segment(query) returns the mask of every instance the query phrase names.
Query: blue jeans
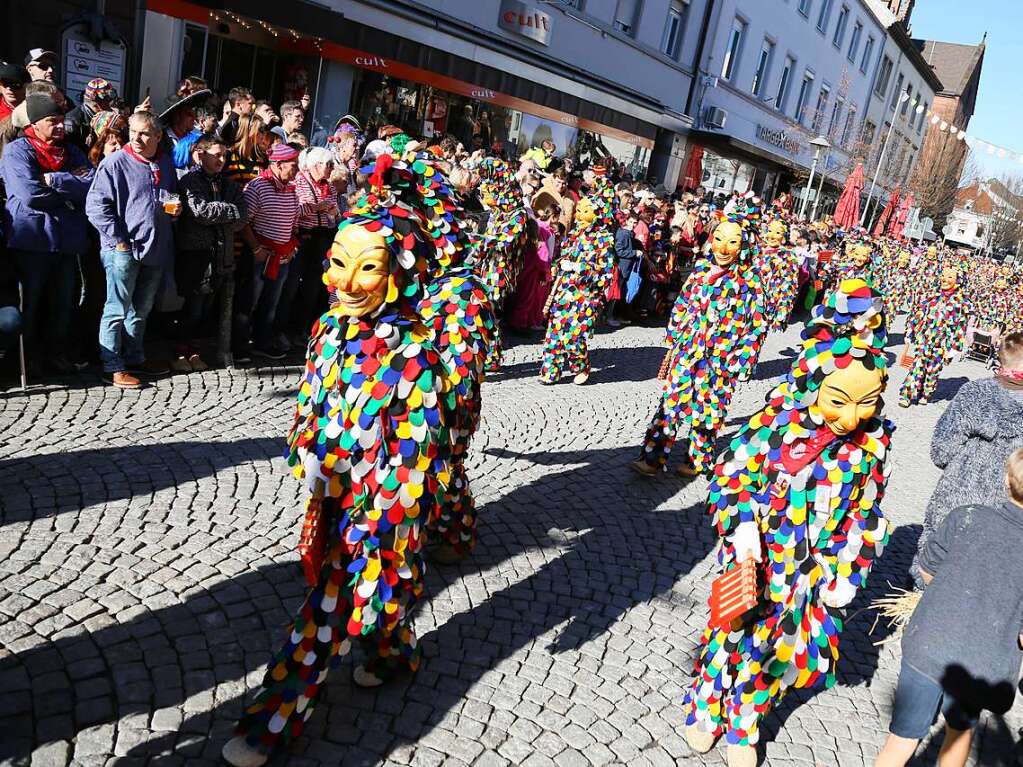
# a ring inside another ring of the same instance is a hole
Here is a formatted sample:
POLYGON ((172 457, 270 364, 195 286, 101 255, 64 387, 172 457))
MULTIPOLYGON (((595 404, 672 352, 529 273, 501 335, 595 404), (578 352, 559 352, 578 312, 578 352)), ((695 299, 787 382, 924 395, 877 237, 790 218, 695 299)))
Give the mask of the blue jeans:
POLYGON ((143 345, 146 321, 153 307, 164 276, 165 267, 145 265, 129 253, 109 251, 101 253, 101 259, 106 273, 106 299, 99 329, 100 358, 105 373, 119 372, 141 364, 146 360, 143 345))
POLYGON ((78 273, 78 264, 76 256, 62 253, 13 250, 23 289, 23 313, 22 322, 25 344, 29 354, 51 357, 57 355, 66 356, 69 350, 69 336, 73 311, 78 302, 75 290, 78 273), (42 304, 46 304, 45 324, 48 347, 45 355, 40 355, 38 323, 42 304))
POLYGON ((278 304, 289 273, 290 263, 281 266, 276 278, 272 280, 265 277, 262 271, 263 265, 257 263, 252 288, 252 302, 251 335, 253 344, 258 347, 267 345, 271 343, 274 323, 278 304))
POLYGON ((13 346, 22 328, 22 318, 21 314, 16 306, 0 306, 0 358, 3 358, 8 350, 13 346))

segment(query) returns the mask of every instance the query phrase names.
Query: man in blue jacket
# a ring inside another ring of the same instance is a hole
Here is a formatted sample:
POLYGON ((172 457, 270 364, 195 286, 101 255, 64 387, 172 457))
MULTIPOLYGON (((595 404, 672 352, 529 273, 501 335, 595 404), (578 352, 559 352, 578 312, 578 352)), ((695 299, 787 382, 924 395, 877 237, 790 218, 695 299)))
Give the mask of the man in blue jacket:
POLYGON ((73 366, 66 356, 71 322, 76 298, 77 258, 87 248, 87 226, 84 204, 94 173, 86 158, 78 148, 66 142, 64 113, 53 99, 43 94, 31 94, 25 102, 28 124, 21 137, 7 145, 0 164, 7 193, 4 215, 4 227, 8 247, 16 262, 23 289, 23 331, 32 371, 37 372, 43 364, 58 374, 72 372, 73 366), (39 332, 40 307, 48 304, 45 340, 39 332))
POLYGON ((141 384, 138 375, 154 376, 169 373, 167 364, 147 362, 143 345, 147 318, 154 305, 162 282, 174 259, 174 241, 173 222, 180 214, 182 208, 179 198, 175 204, 168 196, 178 192, 176 172, 170 155, 160 152, 161 126, 155 115, 141 110, 129 118, 129 142, 123 149, 108 156, 100 164, 86 204, 89 219, 100 235, 100 254, 107 278, 107 295, 99 330, 100 356, 106 381, 120 388, 138 388, 141 384))

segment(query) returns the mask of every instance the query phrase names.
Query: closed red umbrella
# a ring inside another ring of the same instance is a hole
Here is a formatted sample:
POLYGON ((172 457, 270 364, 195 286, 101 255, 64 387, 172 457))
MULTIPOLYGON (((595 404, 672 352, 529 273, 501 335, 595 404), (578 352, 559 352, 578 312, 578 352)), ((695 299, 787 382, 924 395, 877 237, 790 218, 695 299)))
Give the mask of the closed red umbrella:
POLYGON ((691 149, 687 165, 680 184, 684 190, 695 190, 702 182, 702 161, 704 150, 701 145, 694 144, 691 149))
POLYGON ((847 178, 833 216, 836 226, 848 230, 853 228, 859 223, 860 205, 860 196, 864 181, 864 175, 862 163, 858 163, 854 170, 847 178))
POLYGON ((889 236, 899 239, 903 239, 903 233, 908 216, 909 210, 913 202, 913 196, 910 191, 902 200, 895 215, 892 218, 889 228, 889 236))
POLYGON ((880 216, 877 221, 873 230, 873 236, 879 237, 884 235, 895 210, 899 203, 900 195, 900 187, 896 186, 880 216))

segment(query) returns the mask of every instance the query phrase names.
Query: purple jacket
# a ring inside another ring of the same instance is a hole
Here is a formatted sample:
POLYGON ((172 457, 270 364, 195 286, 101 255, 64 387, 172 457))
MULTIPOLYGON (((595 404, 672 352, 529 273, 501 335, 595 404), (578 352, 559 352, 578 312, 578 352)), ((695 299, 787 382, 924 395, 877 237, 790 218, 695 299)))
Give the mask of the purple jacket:
POLYGON ((75 255, 85 252, 88 243, 86 214, 84 209, 86 197, 95 173, 80 150, 70 143, 66 145, 68 171, 79 171, 81 175, 63 171, 50 174, 50 184, 46 183, 34 149, 27 138, 20 138, 8 144, 3 153, 0 165, 7 196, 4 212, 4 228, 8 248, 39 252, 56 252, 75 255))
POLYGON ((87 198, 86 208, 91 224, 99 231, 101 251, 106 252, 114 251, 119 242, 128 243, 135 258, 147 264, 168 266, 174 262, 174 244, 173 218, 165 213, 159 199, 159 190, 178 192, 176 171, 169 154, 159 154, 155 161, 160 167, 160 186, 155 188, 149 165, 139 161, 121 149, 105 158, 96 170, 96 176, 87 198))

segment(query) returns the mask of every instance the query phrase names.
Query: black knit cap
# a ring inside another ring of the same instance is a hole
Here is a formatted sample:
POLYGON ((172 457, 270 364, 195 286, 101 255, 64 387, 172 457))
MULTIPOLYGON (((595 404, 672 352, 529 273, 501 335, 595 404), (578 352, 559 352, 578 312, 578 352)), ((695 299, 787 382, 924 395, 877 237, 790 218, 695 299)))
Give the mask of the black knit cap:
POLYGON ((48 117, 55 116, 63 117, 64 113, 52 98, 45 94, 39 93, 29 94, 25 101, 27 118, 30 125, 48 117))
POLYGON ((0 81, 17 82, 23 84, 27 83, 30 79, 27 70, 23 67, 18 65, 5 62, 0 62, 0 81))

